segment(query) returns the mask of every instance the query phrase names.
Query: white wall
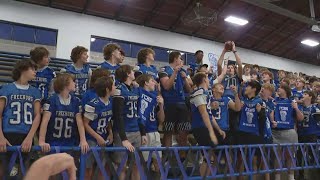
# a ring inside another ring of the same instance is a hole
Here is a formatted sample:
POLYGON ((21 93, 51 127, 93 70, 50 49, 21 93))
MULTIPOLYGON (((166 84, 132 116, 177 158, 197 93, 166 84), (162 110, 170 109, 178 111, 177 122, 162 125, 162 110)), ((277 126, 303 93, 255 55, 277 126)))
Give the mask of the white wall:
MULTIPOLYGON (((0 0, 0 19, 20 23, 51 28, 58 29, 57 57, 62 58, 69 58, 71 49, 77 45, 81 45, 89 48, 91 35, 106 37, 157 46, 192 52, 194 52, 199 49, 203 50, 205 54, 212 52, 219 55, 223 47, 223 44, 207 40, 179 34, 132 24, 91 16, 55 9, 18 2, 10 0, 0 0)), ((248 63, 255 64, 276 69, 282 69, 295 72, 303 72, 309 75, 313 75, 320 76, 320 70, 319 66, 315 66, 290 60, 245 49, 238 49, 238 50, 243 62, 248 63)), ((230 54, 230 59, 234 59, 233 55, 230 54)))

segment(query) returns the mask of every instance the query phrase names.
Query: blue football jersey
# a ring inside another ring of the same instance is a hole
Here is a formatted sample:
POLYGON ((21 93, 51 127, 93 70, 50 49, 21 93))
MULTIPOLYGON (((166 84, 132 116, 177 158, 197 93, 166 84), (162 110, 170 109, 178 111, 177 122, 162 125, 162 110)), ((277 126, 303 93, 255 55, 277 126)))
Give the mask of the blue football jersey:
MULTIPOLYGON (((138 122, 139 118, 138 113, 138 105, 139 93, 139 89, 137 88, 132 88, 131 90, 123 83, 122 83, 117 86, 117 87, 114 97, 120 97, 124 99, 124 103, 123 112, 122 116, 123 116, 125 127, 125 132, 134 132, 139 131, 139 127, 138 122)), ((118 131, 118 127, 114 127, 116 131, 118 131)))
POLYGON ((104 69, 109 70, 109 71, 111 74, 111 76, 115 77, 115 72, 120 66, 119 64, 113 65, 108 62, 109 61, 103 61, 105 62, 101 63, 99 67, 104 69))
POLYGON ((303 97, 304 90, 298 91, 295 87, 293 90, 292 88, 292 93, 293 99, 297 100, 301 100, 303 97))
POLYGON ((137 65, 137 69, 136 71, 141 73, 143 74, 147 74, 152 75, 155 80, 158 80, 159 79, 158 72, 155 66, 152 65, 150 66, 149 67, 144 64, 139 64, 137 65))
POLYGON ((319 124, 320 126, 319 119, 318 121, 316 120, 314 115, 318 112, 319 114, 319 110, 315 105, 311 105, 307 107, 303 106, 302 109, 302 111, 304 115, 304 119, 303 121, 298 123, 298 132, 299 136, 304 136, 308 135, 319 134, 320 132, 319 124))
POLYGON ((89 64, 85 64, 84 63, 83 68, 79 69, 74 66, 74 64, 68 64, 65 68, 65 70, 66 72, 74 75, 75 77, 75 81, 76 89, 74 94, 78 97, 81 98, 83 94, 84 93, 86 92, 88 87, 89 87, 89 80, 92 73, 91 69, 89 64))
POLYGON ((266 123, 264 129, 264 137, 269 139, 270 138, 272 137, 271 122, 271 112, 274 111, 274 107, 275 108, 273 100, 263 100, 263 101, 266 105, 265 111, 266 113, 266 123))
POLYGON ((192 117, 192 121, 191 125, 192 129, 206 127, 203 121, 202 117, 198 108, 199 105, 201 105, 205 104, 206 106, 207 111, 209 115, 210 122, 212 125, 212 116, 210 104, 211 104, 210 95, 209 97, 208 91, 207 91, 202 88, 197 88, 190 94, 190 98, 192 117))
MULTIPOLYGON (((164 89, 162 85, 161 86, 161 92, 164 99, 165 106, 167 104, 171 104, 184 103, 185 101, 184 86, 184 82, 180 74, 181 70, 177 75, 176 79, 172 88, 168 90, 164 89)), ((164 66, 166 67, 162 68, 160 74, 159 72, 160 78, 163 77, 167 76, 170 78, 174 71, 172 67, 170 66, 164 66)))
POLYGON ((42 99, 44 100, 48 99, 49 95, 52 95, 50 94, 49 94, 51 83, 52 85, 52 81, 56 76, 56 75, 55 71, 47 66, 45 67, 37 70, 36 77, 34 80, 32 80, 30 84, 37 88, 38 88, 41 93, 42 99))
POLYGON ((46 142, 53 146, 74 146, 78 145, 77 143, 77 139, 75 136, 78 130, 77 128, 76 115, 82 112, 82 109, 80 99, 73 95, 69 96, 68 102, 63 101, 58 94, 53 94, 49 99, 48 103, 44 104, 43 110, 51 112, 51 116, 47 127, 46 142))
MULTIPOLYGON (((113 113, 112 112, 112 103, 111 99, 106 103, 102 101, 99 97, 95 98, 94 98, 88 102, 85 106, 84 117, 88 118, 90 120, 89 125, 93 130, 103 138, 106 139, 108 135, 107 128, 107 127, 111 121, 113 113)), ((96 141, 96 139, 89 134, 87 132, 86 137, 89 141, 90 140, 96 141)))
POLYGON ((237 90, 239 94, 240 84, 240 80, 238 76, 236 75, 231 76, 227 75, 226 75, 222 82, 223 86, 224 84, 224 90, 225 88, 224 95, 222 96, 226 96, 229 97, 234 100, 235 99, 233 91, 230 89, 231 88, 229 87, 233 85, 237 87, 237 90))
POLYGON ((194 63, 190 63, 189 66, 193 71, 195 74, 197 70, 198 70, 201 65, 201 64, 194 63))
POLYGON ((94 98, 97 98, 98 97, 94 89, 92 88, 90 89, 88 89, 83 95, 81 100, 82 104, 83 111, 84 113, 84 108, 87 103, 94 98))
POLYGON ((38 89, 34 87, 29 85, 25 86, 19 85, 15 83, 10 83, 2 86, 0 90, 0 98, 4 98, 6 101, 2 116, 2 131, 5 133, 9 133, 28 134, 33 122, 34 118, 34 103, 37 101, 41 101, 41 95, 38 89))
POLYGON ((242 108, 240 116, 239 129, 241 131, 257 135, 261 135, 259 133, 259 128, 258 113, 256 107, 259 103, 262 107, 263 106, 263 102, 261 98, 257 96, 258 97, 256 97, 252 99, 244 98, 243 101, 244 105, 242 108))
POLYGON ((294 114, 295 112, 293 108, 292 107, 292 100, 287 98, 286 99, 282 98, 276 98, 275 101, 275 113, 274 111, 275 116, 275 120, 277 123, 277 128, 286 129, 294 129, 294 114))
POLYGON ((228 111, 229 107, 229 102, 232 101, 229 97, 226 97, 224 96, 220 99, 216 99, 212 97, 211 99, 211 103, 214 102, 218 102, 219 104, 219 105, 218 109, 212 109, 211 111, 220 128, 225 131, 229 130, 229 113, 228 111))
POLYGON ((156 108, 158 104, 157 101, 157 95, 158 95, 156 91, 152 91, 152 92, 147 91, 142 88, 140 88, 140 96, 138 106, 139 112, 139 116, 145 126, 146 131, 147 133, 154 132, 158 131, 158 123, 156 113, 156 108))

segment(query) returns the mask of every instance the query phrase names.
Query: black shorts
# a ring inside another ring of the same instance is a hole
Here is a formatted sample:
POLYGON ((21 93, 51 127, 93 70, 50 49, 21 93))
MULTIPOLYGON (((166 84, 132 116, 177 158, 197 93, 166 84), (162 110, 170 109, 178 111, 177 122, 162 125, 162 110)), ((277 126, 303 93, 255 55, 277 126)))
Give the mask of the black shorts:
POLYGON ((224 131, 226 134, 226 136, 224 140, 221 135, 219 135, 217 136, 219 143, 219 145, 233 145, 234 143, 233 137, 234 138, 231 132, 229 131, 224 131))
POLYGON ((236 137, 237 135, 237 144, 242 145, 259 144, 264 144, 265 142, 263 137, 253 134, 245 132, 239 131, 238 130, 236 137))
POLYGON ((299 134, 298 139, 299 143, 316 143, 318 138, 317 135, 310 135, 300 136, 299 134))
POLYGON ((194 128, 192 131, 195 138, 199 146, 209 146, 213 147, 217 146, 211 141, 211 138, 210 138, 208 129, 205 127, 201 127, 203 128, 194 128))
POLYGON ((164 130, 165 132, 182 131, 190 131, 191 129, 189 110, 185 104, 170 104, 166 106, 165 107, 165 115, 164 130))

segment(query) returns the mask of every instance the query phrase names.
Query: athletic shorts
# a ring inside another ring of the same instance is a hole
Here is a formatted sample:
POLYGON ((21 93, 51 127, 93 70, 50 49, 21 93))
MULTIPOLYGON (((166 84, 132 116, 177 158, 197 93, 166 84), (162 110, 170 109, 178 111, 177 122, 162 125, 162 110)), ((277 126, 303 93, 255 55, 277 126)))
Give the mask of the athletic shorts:
MULTIPOLYGON (((126 135, 129 142, 135 147, 141 147, 141 135, 139 131, 135 132, 126 132, 126 135)), ((115 157, 114 161, 118 164, 120 164, 123 157, 125 156, 126 152, 123 151, 119 152, 121 151, 113 153, 115 157)), ((121 137, 120 139, 119 133, 114 133, 114 146, 123 147, 122 144, 121 137)))
POLYGON ((273 129, 272 131, 273 143, 275 144, 292 143, 298 143, 298 137, 297 133, 295 129, 273 129))
POLYGON ((264 140, 263 137, 253 134, 241 131, 238 131, 237 134, 237 144, 242 145, 259 144, 264 144, 264 140))
MULTIPOLYGON (((147 133, 146 136, 148 141, 146 145, 142 145, 144 146, 149 147, 161 147, 160 135, 159 132, 149 132, 151 133, 147 133)), ((143 151, 142 153, 145 160, 146 161, 148 160, 149 156, 149 151, 143 151)), ((156 155, 153 151, 152 156, 152 158, 156 159, 156 155)), ((162 155, 162 152, 160 151, 158 151, 158 153, 161 159, 162 155)))
POLYGON ((208 129, 206 127, 202 127, 200 128, 194 128, 193 127, 192 132, 199 146, 209 146, 214 147, 216 146, 211 140, 208 129))
POLYGON ((231 132, 229 131, 224 131, 226 135, 225 139, 223 139, 223 138, 220 134, 217 136, 219 143, 219 145, 233 145, 234 143, 233 137, 234 138, 231 132))
MULTIPOLYGON (((86 160, 86 168, 93 168, 93 166, 96 162, 96 160, 92 152, 90 151, 88 154, 88 156, 86 160)), ((106 163, 106 153, 108 152, 102 151, 97 151, 101 153, 99 153, 100 159, 101 160, 103 165, 107 164, 106 163)), ((91 147, 95 147, 97 146, 97 142, 95 141, 89 140, 87 141, 89 146, 91 147)))
POLYGON ((298 139, 299 143, 316 143, 318 138, 317 135, 311 135, 313 134, 310 135, 298 136, 298 139))
POLYGON ((170 104, 166 106, 165 107, 165 115, 164 130, 165 132, 182 131, 189 131, 191 130, 190 117, 190 112, 185 104, 170 104))

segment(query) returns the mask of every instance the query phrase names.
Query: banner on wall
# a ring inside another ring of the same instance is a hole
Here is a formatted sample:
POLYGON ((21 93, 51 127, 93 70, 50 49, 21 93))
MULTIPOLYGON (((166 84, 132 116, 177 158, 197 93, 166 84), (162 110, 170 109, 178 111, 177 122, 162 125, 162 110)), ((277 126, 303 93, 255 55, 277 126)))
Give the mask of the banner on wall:
POLYGON ((215 75, 215 71, 216 73, 218 68, 217 61, 217 55, 213 53, 208 53, 209 66, 211 70, 212 67, 212 71, 215 75))

